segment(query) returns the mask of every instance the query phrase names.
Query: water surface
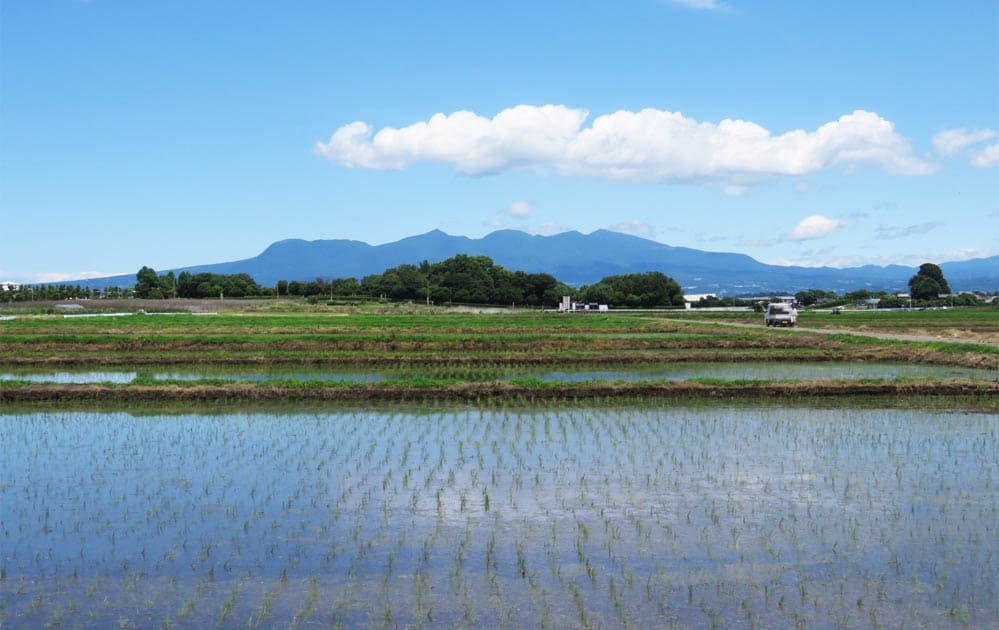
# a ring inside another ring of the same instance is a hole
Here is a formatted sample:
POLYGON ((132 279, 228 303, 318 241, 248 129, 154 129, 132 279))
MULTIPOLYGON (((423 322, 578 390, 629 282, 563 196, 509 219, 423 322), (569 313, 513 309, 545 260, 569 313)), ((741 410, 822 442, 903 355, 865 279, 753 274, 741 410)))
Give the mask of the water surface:
POLYGON ((743 626, 896 627, 993 627, 998 623, 999 415, 886 410, 644 407, 527 411, 406 411, 144 416, 121 413, 41 413, 0 415, 2 534, 0 622, 13 628, 82 622, 97 627, 308 625, 575 627, 743 626))
POLYGON ((74 384, 103 383, 128 384, 138 379, 192 381, 209 379, 226 381, 257 382, 278 381, 377 382, 393 378, 420 376, 466 380, 511 380, 533 378, 554 382, 576 382, 597 380, 616 381, 682 381, 701 378, 768 381, 795 380, 890 379, 964 379, 997 380, 999 376, 995 371, 970 368, 905 364, 832 362, 806 363, 754 362, 738 363, 683 362, 663 364, 654 368, 570 369, 539 368, 535 369, 440 367, 425 366, 417 369, 355 370, 291 367, 272 367, 265 369, 253 367, 175 367, 124 371, 71 369, 46 371, 30 368, 13 369, 7 368, 0 372, 0 382, 18 380, 42 383, 74 384))

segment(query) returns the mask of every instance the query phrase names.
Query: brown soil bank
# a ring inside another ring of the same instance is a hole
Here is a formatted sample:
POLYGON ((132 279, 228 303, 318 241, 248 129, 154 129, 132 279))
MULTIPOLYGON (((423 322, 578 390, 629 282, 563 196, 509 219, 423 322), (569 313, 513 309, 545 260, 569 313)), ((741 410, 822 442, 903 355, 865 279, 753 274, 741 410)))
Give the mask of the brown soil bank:
POLYGON ((755 362, 760 361, 809 362, 841 361, 864 362, 906 363, 999 370, 999 355, 974 352, 947 352, 926 348, 840 347, 819 344, 797 349, 792 353, 781 353, 782 349, 746 347, 732 347, 727 349, 703 348, 692 344, 688 347, 647 350, 608 351, 577 350, 567 357, 552 353, 524 351, 471 354, 448 352, 413 354, 402 352, 316 356, 297 354, 278 356, 264 354, 233 355, 222 349, 212 352, 193 353, 187 350, 150 356, 117 353, 74 355, 70 353, 3 357, 0 363, 10 367, 78 367, 99 366, 103 368, 172 365, 232 366, 285 365, 315 366, 345 368, 459 365, 494 367, 528 365, 590 366, 614 364, 635 366, 690 362, 755 362))
POLYGON ((498 382, 431 386, 384 384, 362 384, 350 387, 296 386, 239 383, 212 385, 167 385, 161 386, 84 384, 80 385, 36 384, 0 387, 0 403, 37 402, 135 402, 210 401, 217 402, 288 401, 415 401, 432 400, 477 402, 493 399, 550 400, 699 398, 710 399, 789 399, 851 397, 905 398, 910 397, 950 397, 973 398, 984 408, 994 408, 999 382, 959 381, 866 382, 861 381, 752 384, 652 383, 592 383, 533 386, 498 382))

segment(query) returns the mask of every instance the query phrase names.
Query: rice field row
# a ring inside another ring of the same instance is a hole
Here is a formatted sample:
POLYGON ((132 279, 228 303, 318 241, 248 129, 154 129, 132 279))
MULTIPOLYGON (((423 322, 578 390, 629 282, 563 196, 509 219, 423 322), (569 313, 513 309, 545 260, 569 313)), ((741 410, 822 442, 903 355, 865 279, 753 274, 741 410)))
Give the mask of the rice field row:
POLYGON ((0 415, 5 462, 0 471, 0 536, 0 624, 12 626, 221 627, 638 627, 987 627, 999 624, 999 512, 999 415, 791 407, 747 408, 686 408, 648 404, 626 408, 396 410, 138 417, 124 413, 62 412, 0 415))
POLYGON ((825 360, 886 361, 999 369, 999 346, 946 343, 919 343, 872 339, 848 335, 820 335, 801 331, 754 330, 671 320, 645 314, 586 315, 582 316, 529 313, 493 315, 425 313, 384 315, 352 314, 341 317, 315 314, 288 316, 225 315, 211 318, 135 316, 118 320, 17 319, 0 325, 0 365, 86 365, 223 364, 428 365, 493 365, 626 363, 633 365, 689 361, 810 361, 825 360))

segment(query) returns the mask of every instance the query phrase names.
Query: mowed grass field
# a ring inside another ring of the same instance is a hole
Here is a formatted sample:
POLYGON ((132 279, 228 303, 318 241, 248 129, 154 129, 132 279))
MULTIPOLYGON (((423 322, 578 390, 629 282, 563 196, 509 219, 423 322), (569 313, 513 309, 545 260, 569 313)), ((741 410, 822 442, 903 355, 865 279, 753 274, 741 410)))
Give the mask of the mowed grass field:
MULTIPOLYGON (((275 302, 233 303, 236 308, 208 316, 179 312, 167 314, 141 313, 115 317, 66 318, 59 315, 20 314, 13 320, 0 321, 0 369, 120 369, 179 366, 297 366, 317 371, 384 369, 389 379, 377 384, 330 382, 221 384, 205 379, 182 382, 137 382, 110 388, 29 384, 13 379, 0 383, 0 396, 17 398, 17 390, 58 397, 89 391, 95 398, 128 389, 185 390, 190 394, 207 386, 223 387, 229 395, 280 396, 280 389, 294 390, 295 396, 368 391, 372 396, 413 389, 440 390, 445 397, 455 397, 457 391, 496 391, 501 395, 519 387, 584 393, 583 385, 530 382, 498 383, 499 377, 523 367, 630 369, 694 362, 844 362, 913 364, 999 370, 999 310, 989 309, 829 314, 825 311, 803 311, 797 329, 766 329, 759 314, 697 311, 578 313, 527 311, 474 312, 406 306, 329 307, 275 302), (873 332, 886 335, 882 338, 859 334, 873 332), (892 336, 923 336, 920 340, 892 336)), ((649 383, 617 385, 612 390, 642 394, 649 383)), ((996 386, 986 378, 975 390, 996 386)), ((733 383, 710 383, 717 388, 733 383)))

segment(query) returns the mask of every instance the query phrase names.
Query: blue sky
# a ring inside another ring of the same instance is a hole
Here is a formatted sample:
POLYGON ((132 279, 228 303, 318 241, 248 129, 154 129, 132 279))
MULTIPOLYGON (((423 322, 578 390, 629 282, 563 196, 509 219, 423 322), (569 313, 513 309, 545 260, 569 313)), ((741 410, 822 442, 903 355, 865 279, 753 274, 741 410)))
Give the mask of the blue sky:
POLYGON ((745 253, 765 262, 832 266, 949 261, 999 255, 999 4, 991 0, 953 3, 646 0, 547 2, 236 2, 104 0, 3 0, 0 17, 0 280, 29 282, 135 272, 143 264, 159 269, 253 257, 275 240, 348 238, 379 244, 435 229, 476 238, 501 227, 540 233, 617 229, 672 245, 745 253))

